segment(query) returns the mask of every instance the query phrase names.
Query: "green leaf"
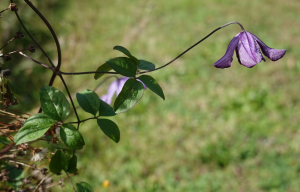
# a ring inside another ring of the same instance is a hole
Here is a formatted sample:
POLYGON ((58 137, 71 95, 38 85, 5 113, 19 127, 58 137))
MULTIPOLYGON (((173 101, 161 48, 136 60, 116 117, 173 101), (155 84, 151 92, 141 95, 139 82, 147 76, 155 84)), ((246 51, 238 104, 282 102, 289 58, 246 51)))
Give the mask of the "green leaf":
POLYGON ((81 134, 73 125, 69 124, 63 124, 60 129, 60 137, 66 146, 72 149, 82 149, 85 144, 84 140, 81 134))
POLYGON ((152 63, 144 60, 140 60, 140 64, 138 66, 139 69, 144 70, 151 70, 155 69, 155 65, 152 63))
POLYGON ((68 160, 68 168, 67 172, 70 173, 76 173, 78 171, 77 166, 77 157, 75 154, 73 157, 68 160))
POLYGON ((116 113, 120 113, 124 112, 128 110, 132 107, 139 101, 142 96, 144 91, 144 87, 142 83, 134 79, 128 79, 124 85, 121 92, 120 93, 117 97, 114 104, 114 110, 116 113))
POLYGON ((77 192, 93 192, 94 190, 92 186, 85 182, 79 182, 81 183, 76 183, 77 192))
POLYGON ((161 88, 157 82, 153 77, 147 75, 143 75, 137 78, 140 79, 148 88, 159 96, 164 100, 165 100, 165 97, 163 92, 161 88))
POLYGON ((68 169, 68 163, 67 159, 65 155, 61 150, 57 150, 55 154, 52 157, 49 165, 50 171, 56 174, 60 173, 63 170, 67 171, 68 169))
POLYGON ((118 57, 107 60, 106 62, 110 67, 120 74, 129 77, 135 77, 137 69, 137 66, 134 60, 124 57, 118 57))
POLYGON ((105 102, 100 99, 100 105, 99 112, 99 116, 112 116, 116 115, 116 114, 111 106, 109 105, 105 102))
POLYGON ((97 122, 102 131, 110 138, 117 143, 119 142, 120 138, 120 132, 118 127, 113 121, 106 119, 97 119, 97 122))
POLYGON ((17 168, 12 166, 6 166, 5 169, 9 171, 8 175, 7 175, 9 179, 8 182, 13 189, 16 190, 20 189, 20 188, 22 184, 22 180, 23 180, 25 176, 24 174, 24 170, 21 166, 21 168, 17 168))
POLYGON ((134 60, 137 65, 139 65, 140 61, 129 52, 125 47, 120 46, 116 46, 112 49, 117 50, 123 53, 130 58, 134 60))
MULTIPOLYGON (((96 71, 102 71, 107 72, 113 69, 105 63, 103 64, 102 65, 98 67, 96 71)), ((94 78, 96 80, 103 76, 104 75, 106 74, 104 73, 95 73, 94 78)))
POLYGON ((98 96, 95 92, 92 91, 87 89, 87 90, 82 91, 81 93, 77 93, 76 96, 79 104, 84 110, 85 111, 94 115, 98 112, 100 105, 100 100, 98 96))
POLYGON ((42 87, 40 90, 40 97, 41 107, 45 114, 46 114, 53 119, 58 121, 62 121, 68 116, 70 109, 70 105, 68 101, 62 92, 53 87, 49 86, 45 86, 47 87, 42 87))
POLYGON ((15 141, 16 145, 26 142, 38 139, 39 138, 53 125, 57 122, 46 115, 47 114, 38 113, 28 118, 26 122, 25 122, 23 126, 17 133, 14 138, 14 143, 15 141))

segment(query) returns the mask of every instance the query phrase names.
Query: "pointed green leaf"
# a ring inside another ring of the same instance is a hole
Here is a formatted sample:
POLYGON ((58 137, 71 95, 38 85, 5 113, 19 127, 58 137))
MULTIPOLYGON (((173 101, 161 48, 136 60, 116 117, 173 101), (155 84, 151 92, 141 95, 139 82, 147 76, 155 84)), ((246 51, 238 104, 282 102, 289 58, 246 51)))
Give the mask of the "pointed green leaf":
POLYGON ((65 155, 61 150, 57 150, 55 154, 52 157, 49 165, 50 171, 56 174, 60 173, 63 170, 67 171, 68 167, 68 163, 67 159, 65 155))
POLYGON ((77 192, 94 192, 94 190, 92 186, 85 182, 79 182, 81 183, 76 183, 77 192))
POLYGON ((140 60, 140 64, 138 66, 139 69, 144 70, 151 70, 155 69, 155 65, 152 63, 144 60, 140 60))
POLYGON ((116 46, 112 49, 117 50, 123 53, 127 56, 135 61, 136 65, 139 65, 140 61, 129 52, 125 47, 120 46, 116 46))
POLYGON ((26 142, 32 141, 37 139, 44 135, 50 127, 56 123, 56 121, 52 119, 45 114, 40 113, 32 116, 27 119, 23 126, 17 133, 14 138, 14 143, 15 141, 16 145, 26 142))
POLYGON ((62 121, 68 116, 70 108, 70 105, 68 101, 62 92, 53 87, 49 86, 45 86, 47 87, 42 87, 40 90, 40 100, 42 109, 44 112, 46 114, 53 119, 58 121, 62 121))
POLYGON ((165 100, 165 97, 163 92, 161 88, 157 82, 153 77, 147 75, 143 75, 137 78, 140 79, 148 88, 159 96, 164 100, 165 100))
POLYGON ((63 124, 60 129, 60 137, 66 146, 72 149, 82 149, 85 144, 84 140, 81 134, 73 125, 69 124, 63 124))
POLYGON ((77 157, 75 154, 73 157, 68 160, 68 168, 67 172, 70 173, 76 173, 78 171, 77 166, 77 157))
POLYGON ((117 143, 119 142, 120 138, 120 132, 118 127, 113 121, 106 119, 97 119, 97 122, 102 131, 110 138, 117 143))
MULTIPOLYGON (((113 69, 105 63, 103 64, 102 65, 98 67, 96 71, 102 71, 107 72, 113 69)), ((94 78, 96 80, 103 76, 104 75, 106 74, 104 73, 95 73, 94 78)))
POLYGON ((105 102, 100 99, 100 103, 99 114, 101 116, 112 116, 116 115, 116 114, 111 106, 109 105, 105 102))
POLYGON ((132 107, 139 101, 142 96, 144 91, 144 87, 142 83, 134 79, 128 79, 124 85, 121 92, 120 93, 117 97, 114 104, 114 110, 116 113, 120 113, 124 112, 128 110, 132 107))
POLYGON ((81 93, 77 93, 76 96, 79 104, 85 111, 94 115, 98 112, 100 105, 100 100, 98 96, 95 92, 92 91, 87 89, 87 90, 82 91, 81 93))
POLYGON ((110 67, 120 74, 129 77, 135 77, 137 69, 137 67, 136 63, 132 59, 124 57, 117 57, 107 60, 106 62, 110 67))

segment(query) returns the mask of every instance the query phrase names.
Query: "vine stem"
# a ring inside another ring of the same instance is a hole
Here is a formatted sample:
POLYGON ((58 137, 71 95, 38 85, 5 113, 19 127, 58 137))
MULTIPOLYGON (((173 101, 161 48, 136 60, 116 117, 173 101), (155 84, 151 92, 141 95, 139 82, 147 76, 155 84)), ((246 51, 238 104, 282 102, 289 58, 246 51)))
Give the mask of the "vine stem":
POLYGON ((1 50, 15 39, 15 37, 10 40, 1 48, 0 49, 1 50))
POLYGON ((31 165, 21 162, 14 161, 12 160, 7 161, 9 162, 21 165, 29 167, 33 169, 35 169, 35 167, 31 165))
MULTIPOLYGON (((19 52, 21 52, 29 49, 27 48, 23 49, 10 52, 4 55, 8 55, 13 54, 19 52)), ((1 57, 3 57, 2 55, 1 57)))
POLYGON ((65 87, 69 97, 73 107, 73 111, 74 110, 78 123, 77 131, 79 129, 80 119, 78 115, 77 111, 72 98, 68 88, 65 82, 63 77, 61 76, 63 75, 58 75, 61 79, 65 87))
POLYGON ((44 67, 52 70, 53 68, 36 60, 30 57, 23 53, 24 52, 19 51, 19 54, 27 58, 28 59, 29 59, 34 62, 44 67))
POLYGON ((68 177, 70 181, 70 182, 72 185, 75 192, 77 192, 77 191, 69 175, 66 171, 64 171, 68 177))
MULTIPOLYGON (((52 67, 56 67, 55 66, 52 61, 40 45, 33 37, 29 32, 25 26, 20 18, 18 13, 17 12, 16 10, 15 13, 15 14, 18 20, 22 27, 30 38, 31 38, 32 42, 33 40, 34 42, 39 48, 47 59, 51 65, 52 67)), ((11 1, 12 4, 13 2, 13 0, 9 0, 11 1)))
POLYGON ((55 32, 54 31, 52 27, 45 17, 43 16, 29 0, 24 0, 36 13, 42 20, 48 28, 52 35, 55 41, 56 46, 57 50, 58 58, 57 69, 60 69, 61 63, 61 50, 59 42, 55 32))
POLYGON ((5 9, 0 12, 0 14, 9 9, 10 8, 7 8, 5 9))
POLYGON ((82 72, 74 72, 76 73, 70 72, 72 73, 64 72, 60 71, 59 73, 63 75, 75 75, 90 74, 100 73, 111 74, 120 74, 116 72, 112 72, 100 71, 96 71, 82 72))
POLYGON ((45 180, 46 178, 50 178, 55 174, 52 174, 52 175, 48 177, 46 176, 44 176, 44 177, 39 183, 36 187, 33 192, 35 192, 38 188, 45 180))
POLYGON ((227 26, 232 24, 236 24, 240 25, 241 28, 244 32, 244 28, 243 27, 239 22, 233 21, 234 22, 230 22, 214 30, 206 36, 197 42, 186 50, 180 54, 172 60, 167 63, 164 65, 160 67, 154 69, 141 72, 137 73, 140 74, 142 74, 158 70, 167 66, 172 63, 176 60, 182 56, 187 52, 199 44, 210 36, 217 31, 227 26))
POLYGON ((66 124, 74 124, 81 123, 92 119, 96 119, 101 116, 96 116, 98 117, 94 117, 86 119, 80 121, 74 122, 69 122, 66 124))

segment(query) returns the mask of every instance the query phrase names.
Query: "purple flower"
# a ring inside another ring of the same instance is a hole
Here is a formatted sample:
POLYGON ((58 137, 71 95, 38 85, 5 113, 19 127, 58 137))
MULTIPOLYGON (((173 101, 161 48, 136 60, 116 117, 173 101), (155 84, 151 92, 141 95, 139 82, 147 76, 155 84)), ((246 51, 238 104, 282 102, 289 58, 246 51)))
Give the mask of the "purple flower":
MULTIPOLYGON (((112 99, 115 93, 116 93, 116 96, 118 96, 127 80, 130 78, 127 77, 124 77, 120 78, 112 82, 109 87, 107 94, 100 97, 100 99, 109 104, 110 105, 112 101, 112 99)), ((145 90, 146 88, 146 87, 143 82, 142 82, 138 79, 136 80, 140 81, 143 84, 144 88, 145 90)))
POLYGON ((224 56, 219 60, 215 63, 213 65, 218 68, 227 68, 231 66, 231 63, 233 59, 232 56, 233 57, 234 50, 236 51, 236 55, 238 59, 239 63, 246 67, 250 68, 254 67, 257 63, 261 62, 261 60, 265 60, 261 53, 261 51, 267 57, 273 61, 275 61, 283 57, 286 52, 286 49, 281 50, 279 49, 274 49, 269 47, 261 41, 258 37, 251 33, 246 31, 241 31, 243 32, 238 33, 231 41, 228 46, 227 50, 224 56))

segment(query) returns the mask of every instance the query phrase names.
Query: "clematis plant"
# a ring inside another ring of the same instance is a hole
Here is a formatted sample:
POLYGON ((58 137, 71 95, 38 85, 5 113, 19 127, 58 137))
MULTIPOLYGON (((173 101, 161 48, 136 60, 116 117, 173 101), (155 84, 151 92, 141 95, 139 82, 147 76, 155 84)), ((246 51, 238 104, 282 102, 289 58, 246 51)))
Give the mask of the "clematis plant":
POLYGON ((242 32, 238 33, 231 41, 228 46, 227 50, 224 56, 219 60, 215 63, 213 65, 218 68, 227 68, 231 66, 231 63, 233 59, 234 50, 236 51, 236 55, 240 64, 246 67, 251 68, 262 61, 263 59, 265 62, 265 58, 262 56, 261 51, 262 51, 264 55, 273 61, 275 61, 281 58, 285 55, 286 51, 286 49, 274 49, 269 47, 256 36, 253 34, 244 30, 244 28, 240 25, 242 29, 242 32))
MULTIPOLYGON (((262 54, 274 61, 278 60, 284 56, 286 50, 272 49, 265 44, 257 37, 251 33, 244 30, 243 26, 237 22, 230 22, 216 29, 183 52, 166 64, 156 68, 154 64, 148 61, 140 59, 131 54, 131 52, 124 47, 116 45, 113 49, 121 52, 126 56, 122 57, 117 57, 109 59, 95 71, 81 72, 65 72, 61 71, 62 57, 59 41, 50 24, 34 6, 29 0, 24 0, 37 14, 50 30, 55 42, 58 55, 56 66, 50 58, 25 27, 20 18, 17 11, 16 4, 12 3, 8 8, 0 12, 1 13, 7 10, 14 11, 24 30, 32 40, 37 45, 49 62, 49 65, 43 63, 34 59, 22 52, 27 50, 32 53, 35 49, 32 45, 25 49, 2 54, 2 49, 15 39, 23 37, 19 32, 0 49, 0 63, 7 62, 10 60, 10 55, 17 53, 39 65, 46 68, 52 72, 52 76, 50 80, 49 85, 41 88, 39 93, 41 106, 38 114, 28 115, 15 115, 16 124, 10 124, 11 114, 15 112, 5 113, 2 110, 2 114, 8 114, 9 121, 1 124, 8 130, 16 132, 13 136, 4 134, 11 143, 4 145, 6 149, 0 150, 0 157, 11 158, 5 163, 11 163, 18 164, 18 170, 7 169, 5 165, 0 167, 3 182, 5 177, 11 181, 21 181, 19 172, 22 165, 33 169, 32 175, 37 174, 36 166, 32 166, 23 162, 25 153, 15 153, 20 150, 24 151, 29 150, 33 150, 31 161, 42 161, 46 157, 50 159, 49 167, 49 171, 55 174, 60 174, 64 172, 71 182, 69 174, 73 174, 77 172, 77 160, 76 151, 81 150, 85 145, 85 140, 79 129, 81 124, 89 120, 94 120, 105 135, 116 143, 120 141, 120 131, 118 125, 110 119, 105 118, 114 116, 127 111, 140 101, 146 88, 164 100, 166 99, 162 89, 157 81, 151 76, 145 74, 164 68, 175 61, 217 31, 231 24, 237 24, 241 26, 242 31, 235 36, 231 41, 224 56, 213 65, 218 68, 227 68, 231 66, 232 58, 235 50, 239 63, 250 68, 265 59, 262 54), (88 89, 82 91, 76 94, 77 102, 83 111, 89 115, 89 118, 81 119, 78 113, 67 85, 64 79, 64 75, 82 75, 85 74, 94 74, 95 81, 105 74, 116 74, 124 76, 114 81, 113 81, 109 87, 107 94, 103 95, 99 98, 98 94, 88 89), (68 94, 69 99, 67 99, 64 93, 52 86, 56 77, 60 78, 68 94), (38 140, 45 141, 51 146, 48 153, 48 148, 39 149, 29 145, 38 140), (71 106, 75 114, 77 120, 73 122, 67 122, 71 106), (117 95, 112 107, 110 105, 115 94, 117 95), (7 177, 9 171, 12 176, 7 177)), ((0 68, 0 95, 7 111, 10 105, 15 105, 15 96, 14 89, 7 79, 10 74, 0 68)), ((6 191, 14 189, 15 191, 22 190, 32 191, 25 182, 18 185, 3 185, 6 191)), ((73 186, 74 191, 93 191, 93 187, 83 181, 73 186)), ((48 186, 43 189, 41 184, 46 182, 46 174, 44 170, 44 175, 42 181, 30 183, 38 183, 34 190, 42 190, 55 185, 48 186)))

